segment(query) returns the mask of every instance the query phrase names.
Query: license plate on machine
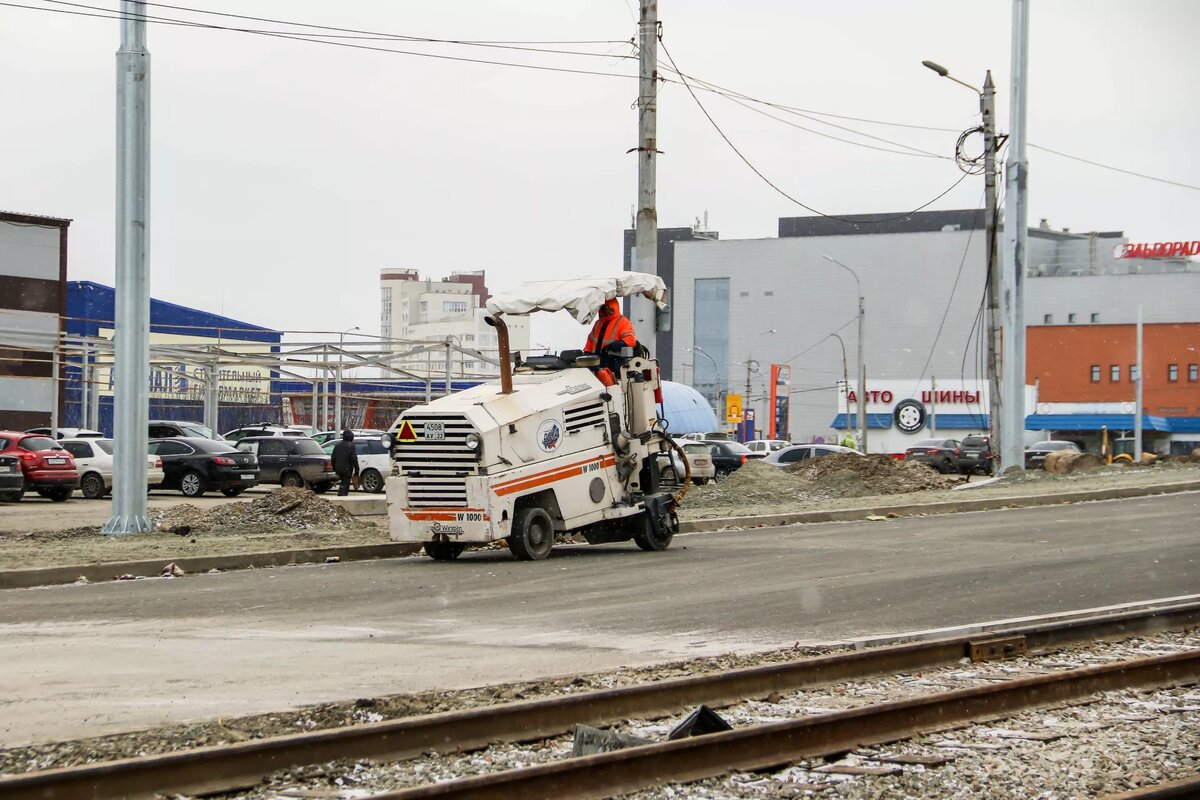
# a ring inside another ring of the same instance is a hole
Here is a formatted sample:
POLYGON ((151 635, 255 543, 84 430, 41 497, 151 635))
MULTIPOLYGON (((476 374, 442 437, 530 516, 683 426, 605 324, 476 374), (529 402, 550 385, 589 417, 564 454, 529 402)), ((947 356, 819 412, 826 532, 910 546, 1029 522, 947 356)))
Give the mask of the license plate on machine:
POLYGON ((252 480, 257 477, 252 473, 247 473, 240 476, 243 480, 252 480))
POLYGON ((423 438, 427 440, 445 440, 445 435, 444 422, 427 422, 424 427, 423 432, 423 438))

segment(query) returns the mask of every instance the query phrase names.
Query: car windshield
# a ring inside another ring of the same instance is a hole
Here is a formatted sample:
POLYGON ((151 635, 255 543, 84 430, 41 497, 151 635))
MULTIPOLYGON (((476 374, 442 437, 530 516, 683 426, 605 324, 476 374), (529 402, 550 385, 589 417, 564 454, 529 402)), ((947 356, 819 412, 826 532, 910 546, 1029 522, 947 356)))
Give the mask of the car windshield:
POLYGON ((1039 450, 1052 450, 1075 449, 1076 446, 1073 443, 1064 441, 1043 441, 1035 444, 1032 449, 1039 450))
POLYGON ((684 453, 691 455, 709 455, 709 450, 707 446, 700 444, 688 444, 683 447, 684 453))
POLYGON ((321 445, 310 439, 302 439, 295 441, 296 452, 301 455, 325 455, 325 452, 321 445))
POLYGON ((740 443, 731 441, 722 443, 728 451, 736 455, 751 453, 752 451, 744 445, 740 443))
POLYGON ((228 442, 204 439, 199 440, 193 439, 187 443, 196 450, 200 452, 211 453, 226 453, 233 452, 235 453, 242 452, 231 446, 228 442))
POLYGON ((35 436, 23 439, 20 443, 20 447, 26 450, 35 452, 42 451, 61 449, 55 441, 47 437, 35 436))
POLYGON ((179 423, 178 426, 184 435, 203 438, 212 438, 213 434, 212 430, 198 423, 179 423))
POLYGON ((977 447, 987 446, 988 442, 988 438, 981 436, 967 436, 962 440, 962 444, 966 446, 979 446, 977 447))

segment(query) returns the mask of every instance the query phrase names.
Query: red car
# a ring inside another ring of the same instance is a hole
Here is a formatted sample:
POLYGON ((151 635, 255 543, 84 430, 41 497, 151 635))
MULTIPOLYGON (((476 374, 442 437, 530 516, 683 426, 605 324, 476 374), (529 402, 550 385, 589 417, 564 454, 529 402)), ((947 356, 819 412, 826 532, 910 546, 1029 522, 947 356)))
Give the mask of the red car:
POLYGON ((16 484, 8 470, 4 470, 0 477, 8 477, 9 481, 0 481, 0 502, 15 502, 20 500, 26 491, 32 490, 56 502, 66 501, 72 494, 78 483, 78 476, 73 456, 52 439, 41 435, 9 431, 0 431, 0 460, 7 462, 6 466, 13 466, 7 459, 16 457, 21 477, 20 486, 16 484))

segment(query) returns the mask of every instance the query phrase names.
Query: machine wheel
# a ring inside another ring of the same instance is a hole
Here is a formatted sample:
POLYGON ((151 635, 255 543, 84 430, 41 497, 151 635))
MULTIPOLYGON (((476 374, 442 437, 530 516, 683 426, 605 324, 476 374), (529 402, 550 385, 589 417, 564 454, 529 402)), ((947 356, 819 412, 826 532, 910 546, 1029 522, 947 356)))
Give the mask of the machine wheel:
POLYGON ((332 487, 333 483, 329 481, 319 482, 311 484, 311 490, 318 494, 323 494, 329 491, 332 487))
POLYGON ((667 515, 666 522, 666 531, 662 534, 657 534, 652 525, 648 512, 642 512, 633 518, 634 534, 634 540, 638 547, 645 551, 658 552, 666 550, 669 546, 678 527, 678 521, 676 516, 673 512, 667 515))
POLYGON ((45 495, 53 502, 65 502, 70 498, 74 491, 73 487, 56 487, 46 490, 45 495))
POLYGON ((12 503, 19 502, 22 498, 25 490, 21 489, 2 492, 0 492, 0 502, 7 502, 12 503))
POLYGON ((198 471, 190 470, 183 474, 180 480, 180 489, 183 495, 193 498, 202 496, 207 489, 207 483, 204 477, 198 471))
POLYGON ((466 548, 465 544, 459 542, 445 541, 435 541, 431 542, 426 542, 423 547, 426 554, 432 558, 439 561, 449 561, 457 559, 466 548))
POLYGON ((384 482, 380 473, 374 469, 368 469, 360 473, 360 486, 363 491, 371 493, 381 493, 384 489, 384 482))
POLYGON ((548 513, 539 506, 530 505, 524 507, 514 515, 511 532, 508 538, 509 547, 514 557, 520 560, 542 560, 548 556, 554 544, 554 530, 553 521, 548 513))
POLYGON ((87 473, 80 479, 80 488, 84 497, 88 499, 100 499, 107 492, 102 477, 96 473, 87 473))
POLYGON ((224 496, 231 498, 239 496, 245 491, 247 487, 226 487, 220 490, 224 496))
POLYGON ((281 486, 288 488, 303 488, 304 482, 301 476, 295 472, 285 472, 281 478, 281 486))

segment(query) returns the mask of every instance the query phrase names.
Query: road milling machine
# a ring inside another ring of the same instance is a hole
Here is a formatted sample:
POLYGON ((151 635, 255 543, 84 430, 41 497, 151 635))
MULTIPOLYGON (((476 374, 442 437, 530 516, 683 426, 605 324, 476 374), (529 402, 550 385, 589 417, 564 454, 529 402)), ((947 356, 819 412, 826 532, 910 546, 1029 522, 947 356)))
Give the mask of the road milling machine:
POLYGON ((592 544, 633 541, 645 551, 665 551, 678 527, 676 508, 690 484, 686 458, 667 433, 658 365, 642 347, 625 349, 609 368, 602 368, 599 356, 576 351, 511 358, 505 316, 566 309, 581 323, 590 324, 607 299, 643 295, 665 310, 667 290, 659 277, 628 271, 615 278, 533 282, 487 301, 488 323, 497 329, 501 378, 405 410, 392 427, 394 470, 385 483, 391 539, 421 544, 433 559, 452 560, 468 548, 502 540, 518 560, 539 560, 548 557, 558 536, 576 533, 592 544), (685 473, 667 485, 661 481, 674 451, 685 473))

